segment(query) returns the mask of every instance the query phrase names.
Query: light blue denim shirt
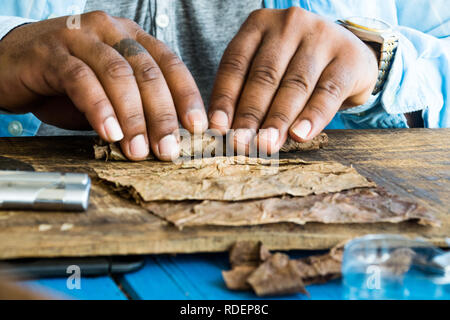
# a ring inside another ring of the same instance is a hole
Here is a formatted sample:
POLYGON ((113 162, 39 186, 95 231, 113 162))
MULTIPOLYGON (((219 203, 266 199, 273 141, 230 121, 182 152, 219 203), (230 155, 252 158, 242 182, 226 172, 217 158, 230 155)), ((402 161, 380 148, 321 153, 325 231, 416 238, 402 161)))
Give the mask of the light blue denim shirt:
MULTIPOLYGON (((399 47, 384 90, 377 96, 372 97, 365 105, 337 114, 327 128, 407 128, 405 113, 421 110, 425 126, 431 128, 450 127, 450 109, 449 105, 450 81, 450 9, 449 0, 280 0, 265 0, 265 6, 269 8, 287 8, 291 6, 298 6, 333 20, 355 16, 370 17, 380 19, 391 24, 400 36, 399 47)), ((0 41, 12 28, 25 23, 60 16, 81 13, 84 9, 86 0, 0 0, 0 41)), ((0 136, 35 136, 41 122, 31 114, 23 115, 0 114, 0 136)))

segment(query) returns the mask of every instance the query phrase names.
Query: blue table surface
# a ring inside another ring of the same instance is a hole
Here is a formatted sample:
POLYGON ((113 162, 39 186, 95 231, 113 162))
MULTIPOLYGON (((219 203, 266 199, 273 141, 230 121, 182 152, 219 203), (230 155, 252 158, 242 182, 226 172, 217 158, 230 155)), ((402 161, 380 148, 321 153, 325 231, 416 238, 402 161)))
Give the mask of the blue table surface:
MULTIPOLYGON (((213 254, 168 255, 157 255, 147 256, 144 267, 137 271, 123 275, 111 277, 107 276, 97 277, 81 277, 81 289, 68 289, 67 278, 44 279, 24 281, 24 285, 36 290, 45 290, 54 295, 74 299, 93 300, 104 299, 109 300, 142 299, 156 300, 163 299, 188 300, 207 300, 212 299, 225 300, 234 299, 238 300, 255 299, 261 299, 250 292, 229 291, 223 281, 221 271, 230 269, 227 253, 215 253, 213 254)), ((307 286, 310 297, 300 294, 285 296, 277 299, 305 299, 336 300, 345 298, 344 287, 341 279, 331 281, 325 284, 307 286)), ((288 252, 290 256, 296 258, 305 256, 312 253, 301 251, 288 252)), ((439 298, 450 299, 450 292, 443 292, 439 298)))

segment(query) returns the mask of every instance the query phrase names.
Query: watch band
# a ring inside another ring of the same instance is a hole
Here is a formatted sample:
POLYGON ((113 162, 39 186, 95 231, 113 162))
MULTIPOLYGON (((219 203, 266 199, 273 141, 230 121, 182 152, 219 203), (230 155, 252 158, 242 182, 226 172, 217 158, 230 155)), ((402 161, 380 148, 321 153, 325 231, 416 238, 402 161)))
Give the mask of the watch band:
POLYGON ((375 95, 382 91, 383 89, 393 62, 398 45, 398 39, 396 36, 392 36, 384 42, 381 47, 381 52, 379 62, 379 72, 378 77, 375 88, 372 95, 375 95))
POLYGON ((389 74, 395 55, 398 45, 398 36, 391 31, 384 33, 372 28, 357 25, 345 20, 339 20, 335 22, 344 27, 369 46, 373 47, 378 54, 379 60, 379 72, 375 88, 372 95, 376 95, 382 91, 389 74), (367 36, 368 32, 375 35, 376 41, 367 36))

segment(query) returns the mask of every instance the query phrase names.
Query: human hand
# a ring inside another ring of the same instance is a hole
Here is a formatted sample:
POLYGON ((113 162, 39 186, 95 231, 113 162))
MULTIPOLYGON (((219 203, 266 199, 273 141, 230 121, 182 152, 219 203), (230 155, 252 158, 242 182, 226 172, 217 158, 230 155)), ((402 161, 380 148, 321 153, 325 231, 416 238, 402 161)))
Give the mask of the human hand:
POLYGON ((310 140, 320 133, 331 120, 340 108, 347 108, 364 104, 369 98, 374 89, 378 75, 378 62, 375 52, 359 39, 343 27, 297 7, 284 10, 264 9, 253 12, 241 28, 224 53, 217 75, 211 99, 209 111, 210 127, 218 130, 223 134, 230 128, 235 129, 234 138, 236 149, 248 153, 251 142, 269 154, 279 150, 289 135, 295 140, 302 142, 310 140))
POLYGON ((121 141, 122 152, 131 160, 145 159, 149 152, 149 145, 158 159, 169 160, 179 155, 178 117, 185 129, 193 132, 195 126, 205 131, 208 125, 203 103, 194 79, 182 61, 161 42, 149 35, 131 20, 112 17, 103 12, 97 11, 81 15, 81 28, 71 29, 67 27, 67 16, 20 26, 9 33, 0 43, 0 107, 14 113, 32 112, 43 121, 67 129, 93 129, 107 142, 121 141))

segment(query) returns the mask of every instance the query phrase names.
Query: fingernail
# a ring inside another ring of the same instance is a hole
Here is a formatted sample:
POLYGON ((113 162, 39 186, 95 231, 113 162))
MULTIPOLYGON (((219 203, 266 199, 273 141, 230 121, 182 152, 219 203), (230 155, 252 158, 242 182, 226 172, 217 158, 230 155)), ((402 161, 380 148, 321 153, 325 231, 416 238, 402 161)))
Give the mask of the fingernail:
POLYGON ((139 158, 144 158, 148 155, 149 151, 149 148, 147 143, 146 143, 144 135, 141 134, 136 136, 130 141, 130 152, 134 157, 139 158))
POLYGON ((292 130, 292 132, 298 137, 304 140, 306 140, 311 130, 312 126, 310 121, 308 120, 301 120, 292 130))
POLYGON ((207 129, 208 123, 207 119, 203 111, 197 109, 193 109, 188 112, 187 115, 188 120, 192 125, 194 129, 194 132, 202 132, 207 129))
POLYGON ((234 136, 235 140, 238 144, 247 145, 248 145, 252 137, 252 130, 248 129, 236 129, 235 132, 234 136))
POLYGON ((246 129, 236 129, 234 132, 234 136, 235 148, 239 156, 240 155, 244 155, 248 153, 253 146, 249 145, 251 141, 254 136, 254 130, 246 129))
POLYGON ((279 137, 279 130, 275 128, 268 128, 266 129, 262 129, 259 131, 258 138, 258 144, 259 148, 261 148, 265 150, 267 150, 271 149, 275 147, 278 141, 279 137))
POLYGON ((216 126, 221 127, 228 127, 228 123, 229 121, 228 117, 226 113, 220 110, 216 111, 215 111, 212 116, 210 122, 216 126))
POLYGON ((104 127, 106 134, 108 137, 110 141, 114 142, 122 140, 124 136, 120 126, 116 118, 111 116, 104 121, 104 127))
POLYGON ((176 138, 173 134, 170 134, 161 139, 158 146, 159 146, 159 151, 160 155, 163 160, 173 160, 179 157, 180 149, 179 143, 178 142, 176 138))

